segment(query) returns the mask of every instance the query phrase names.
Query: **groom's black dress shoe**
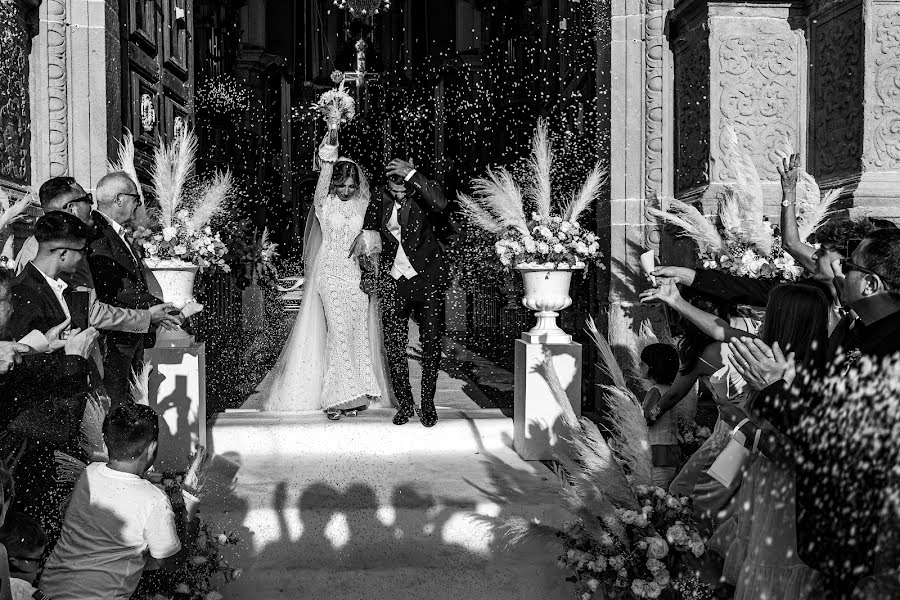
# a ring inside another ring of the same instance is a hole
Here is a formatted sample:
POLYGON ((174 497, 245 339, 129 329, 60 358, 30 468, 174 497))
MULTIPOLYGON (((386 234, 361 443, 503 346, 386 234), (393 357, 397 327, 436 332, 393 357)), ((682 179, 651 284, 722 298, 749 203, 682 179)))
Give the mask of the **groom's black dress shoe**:
POLYGON ((437 411, 433 402, 428 403, 423 403, 421 407, 417 407, 416 411, 423 426, 428 427, 432 427, 437 423, 438 419, 437 411))
POLYGON ((403 425, 407 423, 415 413, 413 407, 402 407, 399 408, 392 421, 396 425, 403 425))

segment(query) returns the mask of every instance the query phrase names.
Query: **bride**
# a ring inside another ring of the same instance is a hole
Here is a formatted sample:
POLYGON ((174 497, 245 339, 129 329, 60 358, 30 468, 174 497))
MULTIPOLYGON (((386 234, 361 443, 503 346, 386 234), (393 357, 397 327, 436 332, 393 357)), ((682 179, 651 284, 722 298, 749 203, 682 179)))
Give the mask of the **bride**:
MULTIPOLYGON (((320 147, 318 156, 321 168, 304 235, 303 256, 305 278, 303 299, 293 329, 277 362, 245 406, 266 411, 287 411, 324 410, 330 420, 338 420, 343 416, 354 416, 377 398, 386 408, 391 405, 391 393, 384 355, 380 313, 376 296, 370 296, 361 290, 362 270, 358 259, 350 257, 351 246, 361 231, 370 196, 369 185, 361 168, 354 161, 338 156, 338 125, 331 122, 328 135, 320 147)), ((362 259, 376 265, 381 241, 376 233, 367 243, 368 251, 362 259)))

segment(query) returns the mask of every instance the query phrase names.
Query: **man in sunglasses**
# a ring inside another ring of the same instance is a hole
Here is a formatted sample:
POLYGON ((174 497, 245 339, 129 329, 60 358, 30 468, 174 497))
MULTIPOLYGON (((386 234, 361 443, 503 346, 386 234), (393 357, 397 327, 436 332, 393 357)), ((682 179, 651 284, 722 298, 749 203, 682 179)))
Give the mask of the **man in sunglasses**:
MULTIPOLYGON (((101 301, 96 295, 89 260, 80 260, 72 273, 64 272, 59 275, 71 291, 83 291, 88 293, 88 323, 100 331, 114 331, 143 334, 148 333, 153 326, 173 327, 179 324, 178 318, 168 313, 173 309, 171 304, 159 303, 146 309, 134 309, 101 301)), ((104 223, 103 215, 93 209, 93 195, 87 192, 72 177, 54 177, 42 184, 38 193, 41 206, 45 214, 55 211, 65 212, 75 216, 91 228, 89 242, 93 242, 97 235, 97 223, 104 223)), ((20 274, 37 255, 39 244, 33 235, 25 242, 16 259, 16 273, 20 274)), ((97 365, 100 375, 104 374, 102 360, 97 365)))
MULTIPOLYGON (((417 413, 424 427, 433 427, 438 419, 434 401, 445 322, 445 294, 450 282, 449 271, 436 230, 441 229, 448 203, 438 183, 431 180, 406 161, 394 158, 385 168, 387 183, 381 194, 373 194, 362 229, 379 233, 382 241, 380 292, 385 346, 392 383, 399 405, 393 424, 404 425, 417 413), (409 377, 407 349, 409 337, 409 318, 414 315, 417 320, 422 351, 422 369, 421 406, 415 408, 409 377)), ((358 253, 356 246, 351 254, 358 253)))

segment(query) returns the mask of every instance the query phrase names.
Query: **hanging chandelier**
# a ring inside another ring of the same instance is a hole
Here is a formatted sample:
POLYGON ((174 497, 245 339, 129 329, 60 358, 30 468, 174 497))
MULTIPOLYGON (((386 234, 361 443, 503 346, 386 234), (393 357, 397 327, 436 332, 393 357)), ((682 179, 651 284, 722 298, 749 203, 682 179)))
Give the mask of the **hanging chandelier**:
POLYGON ((347 10, 355 17, 359 18, 372 17, 378 13, 390 9, 390 0, 334 0, 334 4, 339 8, 347 10))

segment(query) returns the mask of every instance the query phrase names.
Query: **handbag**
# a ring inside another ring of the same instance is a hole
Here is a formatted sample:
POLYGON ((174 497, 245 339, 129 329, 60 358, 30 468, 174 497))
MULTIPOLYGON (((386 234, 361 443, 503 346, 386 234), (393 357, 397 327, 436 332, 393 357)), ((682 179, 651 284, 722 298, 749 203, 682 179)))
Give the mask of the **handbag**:
POLYGON ((756 429, 752 450, 746 447, 746 436, 739 429, 745 424, 749 422, 749 418, 744 418, 735 428, 728 443, 707 471, 707 474, 727 488, 731 487, 737 477, 741 472, 746 461, 752 452, 756 452, 762 430, 756 429))

